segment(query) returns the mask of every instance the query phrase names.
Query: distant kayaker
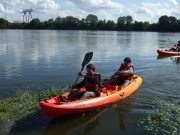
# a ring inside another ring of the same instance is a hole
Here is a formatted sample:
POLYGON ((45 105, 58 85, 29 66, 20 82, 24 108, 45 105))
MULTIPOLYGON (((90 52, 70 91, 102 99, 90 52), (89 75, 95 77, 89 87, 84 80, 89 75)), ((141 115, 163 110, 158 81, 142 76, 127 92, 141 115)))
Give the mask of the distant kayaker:
POLYGON ((66 102, 69 101, 73 101, 77 99, 86 99, 90 97, 94 97, 99 96, 100 92, 99 92, 101 85, 100 86, 101 80, 101 75, 97 72, 95 72, 95 66, 93 64, 89 64, 86 66, 87 72, 87 74, 84 74, 81 72, 78 73, 79 76, 83 76, 85 78, 82 81, 74 86, 73 87, 73 88, 77 88, 77 89, 81 88, 86 87, 86 91, 84 92, 77 92, 75 93, 71 96, 70 96, 68 100, 65 99, 61 96, 60 95, 61 100, 66 102))
POLYGON ((132 80, 134 73, 134 67, 131 63, 131 59, 130 57, 126 57, 124 60, 124 64, 123 62, 117 72, 115 72, 113 76, 102 86, 105 87, 109 84, 115 85, 119 85, 121 88, 121 89, 128 85, 132 80))
POLYGON ((169 51, 175 51, 179 52, 180 50, 180 42, 179 40, 177 45, 176 43, 173 48, 169 49, 169 51), (177 48, 174 48, 175 47, 177 48))

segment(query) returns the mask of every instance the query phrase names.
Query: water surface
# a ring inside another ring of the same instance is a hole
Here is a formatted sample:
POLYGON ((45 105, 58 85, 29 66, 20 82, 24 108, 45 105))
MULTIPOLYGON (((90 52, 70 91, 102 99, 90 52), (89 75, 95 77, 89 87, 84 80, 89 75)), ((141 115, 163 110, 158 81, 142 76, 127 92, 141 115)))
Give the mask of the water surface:
MULTIPOLYGON (((158 56, 156 50, 159 49, 167 49, 173 47, 173 44, 166 40, 169 36, 175 43, 179 40, 179 33, 138 32, 99 31, 88 31, 44 30, 0 30, 0 98, 3 99, 11 96, 19 89, 40 92, 45 89, 50 89, 54 86, 59 86, 62 84, 73 84, 77 78, 77 74, 80 70, 82 61, 86 52, 94 52, 91 62, 96 66, 96 71, 101 73, 103 78, 110 77, 119 67, 125 57, 130 56, 135 67, 135 74, 140 75, 143 79, 143 84, 138 90, 129 97, 109 107, 88 113, 84 115, 69 116, 64 118, 55 119, 55 120, 43 115, 41 120, 35 119, 5 123, 1 123, 0 134, 5 134, 4 128, 9 127, 8 134, 49 134, 55 132, 52 134, 66 134, 70 135, 85 134, 91 135, 100 134, 109 134, 113 135, 124 134, 144 134, 143 128, 137 128, 135 125, 137 120, 148 112, 152 112, 155 106, 152 101, 157 100, 170 103, 174 100, 179 99, 180 95, 179 89, 180 57, 168 57, 162 58, 158 56)), ((84 68, 83 72, 86 72, 84 68)))

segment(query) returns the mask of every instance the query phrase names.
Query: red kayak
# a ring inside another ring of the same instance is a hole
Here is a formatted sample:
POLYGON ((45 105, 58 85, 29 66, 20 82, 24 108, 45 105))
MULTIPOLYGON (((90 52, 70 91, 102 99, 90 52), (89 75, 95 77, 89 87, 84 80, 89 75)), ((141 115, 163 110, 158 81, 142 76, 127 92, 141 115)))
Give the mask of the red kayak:
POLYGON ((180 55, 180 52, 172 51, 161 50, 157 50, 157 53, 160 55, 180 55))
MULTIPOLYGON (((40 107, 43 113, 48 116, 51 117, 56 117, 73 114, 82 113, 93 110, 98 108, 107 106, 108 105, 123 99, 131 94, 135 91, 141 86, 142 82, 143 81, 141 77, 136 75, 137 76, 134 76, 132 81, 129 85, 122 89, 119 88, 119 86, 113 85, 108 85, 104 88, 102 90, 99 97, 90 98, 83 100, 78 100, 70 102, 61 102, 61 100, 59 96, 48 99, 40 102, 40 107)), ((62 94, 62 96, 66 99, 73 93, 64 93, 66 94, 62 94)), ((72 92, 82 91, 85 91, 85 88, 82 88, 72 92)))

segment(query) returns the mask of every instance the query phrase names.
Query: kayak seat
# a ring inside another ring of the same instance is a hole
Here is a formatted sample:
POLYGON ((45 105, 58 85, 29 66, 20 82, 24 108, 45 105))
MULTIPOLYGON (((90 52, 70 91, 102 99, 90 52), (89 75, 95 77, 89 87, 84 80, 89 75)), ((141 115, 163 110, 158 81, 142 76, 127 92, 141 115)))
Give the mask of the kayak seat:
POLYGON ((107 91, 105 90, 104 90, 100 93, 100 97, 103 97, 108 95, 107 91))
POLYGON ((103 97, 103 94, 106 94, 106 96, 109 95, 113 94, 115 92, 119 89, 119 86, 115 85, 107 85, 107 86, 103 88, 101 93, 103 93, 102 95, 103 97))
POLYGON ((135 79, 139 77, 135 75, 134 76, 133 74, 133 79, 135 79))
POLYGON ((107 90, 117 90, 117 87, 119 86, 115 85, 108 85, 104 88, 107 90))

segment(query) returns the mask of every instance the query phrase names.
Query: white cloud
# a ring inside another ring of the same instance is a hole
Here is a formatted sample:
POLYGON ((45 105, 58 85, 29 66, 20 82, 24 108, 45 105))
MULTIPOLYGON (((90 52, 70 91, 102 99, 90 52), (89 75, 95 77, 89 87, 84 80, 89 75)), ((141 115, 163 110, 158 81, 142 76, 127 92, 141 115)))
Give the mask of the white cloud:
POLYGON ((0 11, 3 12, 5 11, 3 10, 5 10, 3 5, 1 3, 0 5, 0 11))
POLYGON ((171 16, 175 16, 179 18, 180 18, 180 11, 173 11, 171 16))
MULTIPOLYGON (((124 6, 116 2, 112 2, 112 0, 75 0, 67 0, 66 5, 75 7, 78 9, 74 12, 71 12, 71 15, 80 19, 85 18, 90 14, 93 14, 97 16, 98 18, 98 20, 114 20, 112 21, 117 22, 117 18, 120 17, 119 14, 122 13, 125 8, 124 6)), ((62 13, 61 14, 62 16, 62 13)))
POLYGON ((0 18, 2 15, 2 19, 4 16, 4 12, 5 12, 4 8, 2 4, 0 4, 0 18))
MULTIPOLYGON (((16 20, 22 21, 23 15, 23 14, 19 12, 25 9, 33 8, 34 11, 32 13, 33 18, 38 18, 41 20, 39 21, 44 21, 57 18, 58 16, 62 17, 71 16, 79 18, 79 19, 86 18, 87 15, 92 14, 96 15, 97 16, 99 20, 113 20, 115 23, 119 17, 128 15, 132 16, 133 20, 140 21, 149 21, 150 23, 154 22, 156 23, 161 16, 164 15, 179 17, 180 17, 180 7, 177 1, 178 0, 164 0, 167 2, 162 3, 144 2, 138 5, 134 5, 130 3, 129 3, 128 7, 125 7, 122 3, 124 2, 115 2, 112 0, 63 0, 55 2, 55 0, 6 0, 7 6, 7 11, 6 9, 7 17, 8 21, 12 22, 16 20), (66 6, 62 5, 64 4, 68 5, 66 6), (73 6, 73 10, 71 10, 72 8, 73 6)), ((4 15, 4 8, 2 4, 0 4, 0 18, 5 16, 4 15)))
POLYGON ((144 2, 140 5, 143 7, 148 8, 161 7, 162 5, 160 3, 156 4, 145 2, 144 2))
POLYGON ((176 0, 169 0, 170 4, 172 4, 174 6, 178 6, 178 2, 177 4, 176 0))
POLYGON ((169 8, 173 8, 178 6, 178 2, 177 4, 176 0, 170 0, 167 2, 162 3, 167 7, 169 8))
POLYGON ((116 2, 112 2, 111 0, 75 0, 77 1, 73 0, 69 0, 69 2, 73 3, 73 5, 74 5, 78 8, 85 11, 94 12, 101 10, 111 10, 113 9, 118 10, 124 8, 124 6, 116 2))
POLYGON ((6 0, 7 6, 12 8, 12 10, 8 10, 8 7, 7 10, 7 19, 11 22, 15 21, 16 20, 22 21, 23 19, 23 13, 20 13, 21 11, 26 9, 33 8, 34 11, 32 13, 33 18, 38 18, 42 21, 44 21, 53 18, 55 18, 59 15, 57 14, 61 9, 61 8, 59 4, 55 3, 55 1, 53 0, 25 0, 6 0), (10 17, 12 13, 15 16, 10 17))
POLYGON ((65 2, 66 4, 66 5, 70 6, 74 6, 74 4, 73 3, 68 1, 69 2, 65 2))
POLYGON ((154 13, 150 10, 146 8, 142 7, 138 9, 134 12, 136 13, 143 14, 150 14, 154 13))
POLYGON ((134 20, 139 21, 149 21, 151 23, 157 23, 160 17, 164 15, 171 16, 180 17, 179 15, 179 11, 177 10, 178 6, 177 8, 178 3, 174 0, 169 0, 168 2, 155 4, 156 3, 152 3, 144 2, 138 7, 139 6, 133 6, 135 7, 134 14, 131 14, 134 20))
POLYGON ((140 7, 140 8, 131 13, 131 17, 132 16, 134 21, 136 21, 141 22, 139 21, 143 22, 147 21, 150 22, 150 23, 155 21, 156 22, 158 21, 153 19, 155 18, 155 17, 152 11, 146 8, 142 7, 140 7))

